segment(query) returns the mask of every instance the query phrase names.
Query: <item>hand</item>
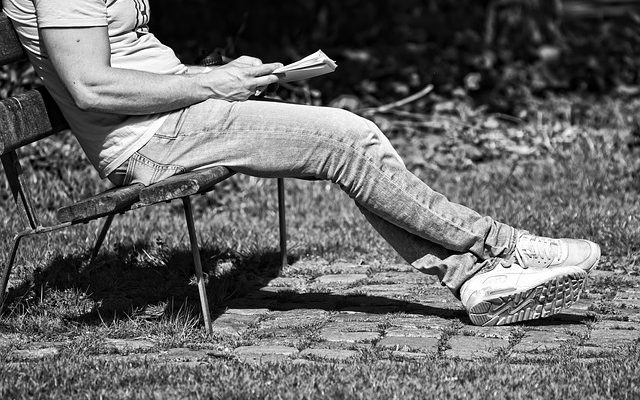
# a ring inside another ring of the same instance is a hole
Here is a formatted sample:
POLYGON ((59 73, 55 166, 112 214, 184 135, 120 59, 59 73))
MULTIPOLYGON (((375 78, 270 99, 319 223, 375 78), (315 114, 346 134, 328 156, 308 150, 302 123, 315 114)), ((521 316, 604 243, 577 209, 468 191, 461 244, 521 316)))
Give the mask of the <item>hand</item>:
POLYGON ((211 98, 223 99, 229 101, 244 101, 256 93, 256 91, 278 81, 278 77, 271 72, 282 66, 282 63, 274 63, 264 64, 259 59, 247 56, 242 56, 222 66, 216 68, 207 74, 203 74, 207 85, 212 90, 211 98))

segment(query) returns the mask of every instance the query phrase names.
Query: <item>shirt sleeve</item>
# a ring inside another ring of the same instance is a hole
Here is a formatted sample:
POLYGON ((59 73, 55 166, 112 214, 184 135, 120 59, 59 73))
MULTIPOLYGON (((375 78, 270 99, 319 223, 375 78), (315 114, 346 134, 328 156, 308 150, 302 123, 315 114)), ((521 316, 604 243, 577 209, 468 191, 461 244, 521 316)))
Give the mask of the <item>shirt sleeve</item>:
POLYGON ((39 28, 78 27, 107 26, 108 24, 106 4, 104 0, 34 0, 38 25, 39 28))

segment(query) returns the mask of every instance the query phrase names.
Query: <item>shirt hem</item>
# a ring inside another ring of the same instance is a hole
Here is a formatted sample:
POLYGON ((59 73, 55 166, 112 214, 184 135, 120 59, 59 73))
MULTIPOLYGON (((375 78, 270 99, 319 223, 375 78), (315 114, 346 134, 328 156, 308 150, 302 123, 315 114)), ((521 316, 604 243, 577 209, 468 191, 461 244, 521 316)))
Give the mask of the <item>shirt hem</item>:
POLYGON ((134 153, 142 148, 155 134, 163 124, 168 116, 168 113, 157 118, 141 136, 135 142, 120 153, 120 155, 110 162, 99 172, 99 176, 103 179, 107 178, 110 174, 131 157, 134 153))

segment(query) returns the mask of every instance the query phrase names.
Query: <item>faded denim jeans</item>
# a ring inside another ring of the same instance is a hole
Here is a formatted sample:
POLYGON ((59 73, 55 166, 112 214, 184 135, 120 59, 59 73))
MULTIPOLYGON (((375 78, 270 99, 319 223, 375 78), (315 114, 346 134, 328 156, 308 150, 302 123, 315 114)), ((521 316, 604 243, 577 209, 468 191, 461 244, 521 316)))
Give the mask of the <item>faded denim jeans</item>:
POLYGON ((244 174, 261 177, 307 178, 329 180, 339 185, 356 203, 368 221, 408 263, 423 272, 436 275, 456 295, 464 282, 485 266, 513 252, 517 230, 461 205, 448 201, 446 197, 436 192, 409 171, 384 134, 370 121, 340 109, 261 101, 229 102, 221 100, 209 100, 172 113, 152 139, 128 160, 123 178, 118 182, 117 170, 110 178, 117 184, 141 183, 148 185, 178 173, 209 165, 221 165, 244 174))

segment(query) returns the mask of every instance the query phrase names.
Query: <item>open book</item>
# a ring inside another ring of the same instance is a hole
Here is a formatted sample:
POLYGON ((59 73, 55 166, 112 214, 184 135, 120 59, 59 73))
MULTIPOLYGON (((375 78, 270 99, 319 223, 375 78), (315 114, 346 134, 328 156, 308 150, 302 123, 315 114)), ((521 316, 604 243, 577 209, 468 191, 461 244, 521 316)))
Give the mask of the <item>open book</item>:
POLYGON ((327 57, 325 53, 320 50, 300 60, 288 65, 282 67, 275 70, 274 73, 280 76, 280 82, 289 82, 307 79, 332 72, 336 69, 337 65, 334 61, 327 57))

